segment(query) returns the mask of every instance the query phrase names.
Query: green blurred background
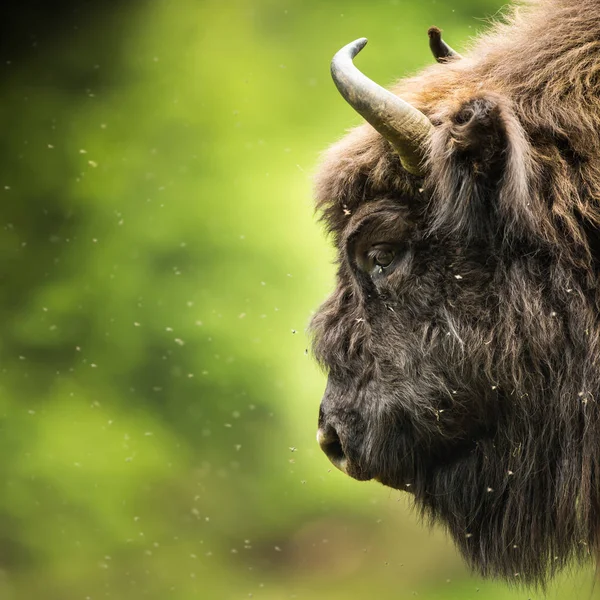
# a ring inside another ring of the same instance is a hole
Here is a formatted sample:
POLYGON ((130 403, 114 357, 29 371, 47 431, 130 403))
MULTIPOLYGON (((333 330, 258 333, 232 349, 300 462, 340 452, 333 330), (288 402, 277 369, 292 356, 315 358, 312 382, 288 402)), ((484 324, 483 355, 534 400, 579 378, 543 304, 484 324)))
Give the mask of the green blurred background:
POLYGON ((273 0, 159 0, 124 3, 72 3, 59 14, 23 12, 1 56, 0 269, 0 424, 0 599, 95 600, 100 598, 201 599, 457 599, 598 598, 593 567, 566 575, 543 596, 471 577, 444 533, 418 524, 407 496, 374 483, 357 483, 334 471, 315 443, 317 413, 325 378, 307 353, 306 324, 333 284, 332 252, 312 210, 311 181, 320 152, 360 120, 340 99, 329 77, 329 59, 340 46, 362 35, 371 38, 359 66, 385 85, 432 62, 426 31, 433 23, 443 28, 450 44, 460 51, 502 6, 497 0, 334 2, 273 0))

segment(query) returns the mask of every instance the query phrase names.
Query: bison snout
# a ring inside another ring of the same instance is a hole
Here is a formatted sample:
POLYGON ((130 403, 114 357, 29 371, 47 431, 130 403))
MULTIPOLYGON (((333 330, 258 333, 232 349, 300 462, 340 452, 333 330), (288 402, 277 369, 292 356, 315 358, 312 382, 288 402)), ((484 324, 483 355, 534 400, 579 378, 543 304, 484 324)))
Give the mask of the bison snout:
POLYGON ((347 458, 344 452, 338 435, 335 429, 329 425, 319 428, 317 432, 317 440, 321 448, 326 455, 335 467, 347 474, 347 458))

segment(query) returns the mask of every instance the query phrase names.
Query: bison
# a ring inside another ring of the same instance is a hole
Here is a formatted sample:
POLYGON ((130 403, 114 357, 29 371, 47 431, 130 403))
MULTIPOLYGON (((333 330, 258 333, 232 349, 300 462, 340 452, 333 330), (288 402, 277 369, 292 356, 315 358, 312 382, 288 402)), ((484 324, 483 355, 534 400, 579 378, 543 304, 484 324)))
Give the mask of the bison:
POLYGON ((316 178, 316 205, 338 251, 336 288, 314 316, 311 326, 315 356, 329 375, 320 409, 317 441, 334 465, 356 480, 376 480, 392 488, 409 491, 425 520, 444 524, 469 564, 482 575, 541 585, 571 560, 584 560, 600 547, 600 0, 531 0, 515 8, 461 57, 442 41, 436 28, 430 29, 430 43, 438 62, 388 91, 367 78, 352 63, 367 41, 361 38, 338 51, 332 62, 332 77, 345 100, 367 120, 327 151, 316 178))

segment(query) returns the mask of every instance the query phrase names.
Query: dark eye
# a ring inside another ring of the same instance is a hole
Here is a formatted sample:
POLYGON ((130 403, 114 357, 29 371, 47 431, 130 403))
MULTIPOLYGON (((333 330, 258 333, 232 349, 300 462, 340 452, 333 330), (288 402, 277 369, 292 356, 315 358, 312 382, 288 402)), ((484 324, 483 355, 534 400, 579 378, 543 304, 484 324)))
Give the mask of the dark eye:
POLYGON ((396 255, 396 250, 393 246, 382 244, 373 246, 369 251, 368 256, 373 267, 385 268, 389 266, 393 261, 396 255))

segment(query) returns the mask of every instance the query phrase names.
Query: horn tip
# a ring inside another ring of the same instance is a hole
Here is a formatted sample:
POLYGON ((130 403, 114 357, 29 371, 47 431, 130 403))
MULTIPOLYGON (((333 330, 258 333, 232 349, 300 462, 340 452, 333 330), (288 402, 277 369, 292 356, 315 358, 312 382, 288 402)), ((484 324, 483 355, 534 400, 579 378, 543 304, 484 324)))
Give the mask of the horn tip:
POLYGON ((333 58, 332 62, 336 62, 340 59, 349 57, 350 59, 354 59, 355 56, 364 48, 367 43, 367 38, 359 38, 349 43, 339 50, 333 58))
POLYGON ((352 59, 364 48, 368 41, 368 39, 364 37, 357 39, 350 43, 346 46, 350 53, 352 59))

